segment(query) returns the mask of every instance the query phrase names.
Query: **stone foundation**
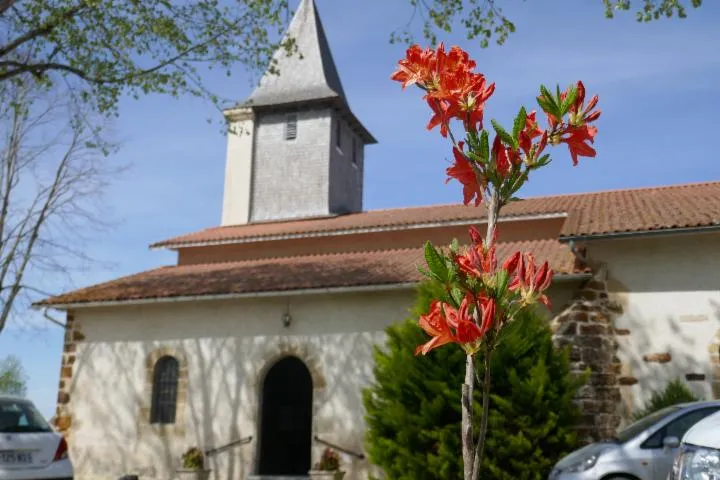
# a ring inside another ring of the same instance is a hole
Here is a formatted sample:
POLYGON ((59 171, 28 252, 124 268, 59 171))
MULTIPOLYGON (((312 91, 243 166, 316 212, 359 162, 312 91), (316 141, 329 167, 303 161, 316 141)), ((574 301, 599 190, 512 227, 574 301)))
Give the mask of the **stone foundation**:
POLYGON ((609 300, 606 282, 595 278, 590 280, 579 289, 570 303, 551 323, 554 334, 554 341, 557 347, 570 347, 571 371, 577 375, 587 375, 587 384, 579 391, 576 401, 582 412, 578 428, 581 441, 588 443, 613 436, 621 420, 619 409, 621 397, 620 386, 637 383, 637 379, 630 377, 621 377, 622 364, 616 355, 618 347, 615 335, 628 335, 629 331, 616 331, 613 325, 613 317, 621 312, 621 308, 609 300))

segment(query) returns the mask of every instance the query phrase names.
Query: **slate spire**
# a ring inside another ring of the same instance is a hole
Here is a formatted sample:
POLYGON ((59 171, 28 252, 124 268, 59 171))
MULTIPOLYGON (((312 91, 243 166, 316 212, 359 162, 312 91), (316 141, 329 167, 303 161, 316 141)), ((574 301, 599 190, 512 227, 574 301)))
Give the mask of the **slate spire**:
POLYGON ((279 75, 266 72, 258 86, 247 100, 246 106, 266 106, 326 99, 338 99, 347 105, 347 100, 337 71, 321 21, 317 12, 314 0, 302 0, 290 24, 286 36, 295 40, 298 50, 290 55, 282 48, 277 51, 273 57, 276 61, 279 75))

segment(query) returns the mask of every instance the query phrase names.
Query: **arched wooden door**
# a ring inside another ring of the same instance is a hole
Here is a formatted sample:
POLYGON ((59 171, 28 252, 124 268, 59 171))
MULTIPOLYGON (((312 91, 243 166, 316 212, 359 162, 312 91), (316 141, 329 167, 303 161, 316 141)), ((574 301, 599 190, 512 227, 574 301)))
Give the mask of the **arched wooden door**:
POLYGON ((260 440, 260 453, 258 473, 262 475, 306 475, 311 467, 312 403, 313 386, 311 374, 303 362, 295 357, 284 357, 269 369, 263 383, 260 440))

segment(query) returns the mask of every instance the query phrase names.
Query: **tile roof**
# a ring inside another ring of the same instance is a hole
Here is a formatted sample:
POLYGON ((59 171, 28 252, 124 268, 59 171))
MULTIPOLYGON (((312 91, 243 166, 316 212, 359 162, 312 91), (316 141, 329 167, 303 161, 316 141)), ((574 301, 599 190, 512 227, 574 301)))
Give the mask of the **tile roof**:
MULTIPOLYGON (((604 234, 647 231, 720 225, 720 181, 672 186, 529 198, 510 203, 503 210, 503 218, 566 213, 567 217, 559 238, 583 237, 604 234)), ((334 217, 210 228, 156 243, 152 246, 173 248, 196 243, 231 243, 237 241, 256 241, 277 237, 328 235, 373 229, 400 228, 415 225, 427 225, 452 222, 482 220, 485 216, 485 209, 459 205, 434 206, 377 210, 334 217)))
MULTIPOLYGON (((416 267, 423 263, 423 249, 405 249, 301 256, 258 260, 162 267, 60 295, 39 302, 37 306, 44 306, 186 297, 227 295, 298 290, 397 284, 416 282, 422 279, 416 267)), ((574 257, 566 246, 554 240, 507 242, 499 244, 499 255, 502 259, 515 250, 531 251, 539 260, 547 260, 558 275, 573 273, 574 257)))

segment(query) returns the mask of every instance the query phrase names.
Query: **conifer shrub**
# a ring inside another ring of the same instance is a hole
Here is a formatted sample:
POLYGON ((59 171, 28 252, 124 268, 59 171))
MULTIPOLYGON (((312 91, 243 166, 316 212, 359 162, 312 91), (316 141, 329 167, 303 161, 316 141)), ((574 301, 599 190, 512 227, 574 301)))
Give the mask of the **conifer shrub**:
MULTIPOLYGON (((419 289, 418 301, 409 320, 387 328, 387 345, 375 349, 374 383, 363 393, 368 428, 366 442, 371 463, 383 469, 389 480, 463 479, 460 434, 461 417, 460 401, 466 357, 464 351, 451 345, 434 350, 427 356, 414 357, 414 349, 428 338, 417 325, 418 316, 426 312, 432 299, 441 296, 437 284, 425 283, 419 289)), ((540 313, 530 313, 517 318, 503 331, 500 343, 492 357, 492 390, 486 456, 480 475, 481 479, 546 479, 553 465, 563 456, 579 446, 573 428, 580 413, 572 401, 585 380, 571 375, 567 350, 555 349, 547 321, 540 313)), ((481 391, 478 387, 474 399, 475 418, 480 419, 481 391)), ((482 354, 477 355, 478 378, 483 379, 482 354)))
POLYGON ((682 403, 695 402, 701 399, 692 392, 685 382, 677 378, 668 383, 664 389, 653 391, 650 399, 646 402, 645 406, 633 415, 634 419, 638 420, 644 417, 667 407, 682 403))

